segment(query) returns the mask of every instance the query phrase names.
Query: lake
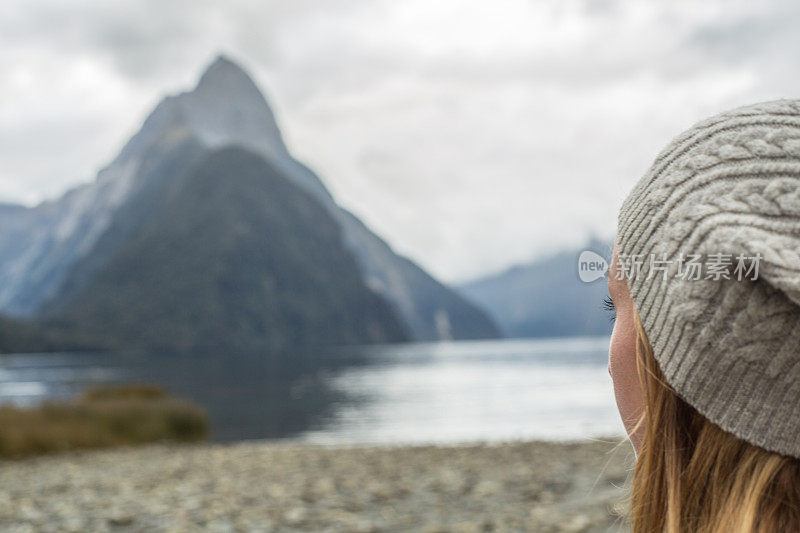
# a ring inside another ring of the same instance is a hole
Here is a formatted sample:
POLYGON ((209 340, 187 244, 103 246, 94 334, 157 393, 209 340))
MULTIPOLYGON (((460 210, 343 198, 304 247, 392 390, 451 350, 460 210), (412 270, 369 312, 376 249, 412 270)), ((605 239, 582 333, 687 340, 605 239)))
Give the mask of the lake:
POLYGON ((617 414, 607 369, 608 337, 530 340, 468 341, 342 348, 308 358, 274 360, 251 356, 184 357, 78 353, 9 355, 0 356, 0 401, 26 405, 49 399, 72 397, 91 384, 127 382, 157 383, 204 406, 211 416, 213 440, 289 439, 328 444, 379 443, 445 443, 523 439, 570 440, 624 434, 617 414))

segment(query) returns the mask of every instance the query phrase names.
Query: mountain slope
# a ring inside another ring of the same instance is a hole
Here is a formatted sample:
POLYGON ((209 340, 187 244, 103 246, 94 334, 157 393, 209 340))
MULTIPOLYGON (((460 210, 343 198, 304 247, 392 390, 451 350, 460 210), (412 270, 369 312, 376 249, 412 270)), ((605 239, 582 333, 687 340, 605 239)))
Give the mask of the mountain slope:
POLYGON ((137 172, 136 189, 129 194, 126 202, 118 207, 93 245, 90 252, 77 259, 63 275, 60 288, 39 308, 43 311, 54 306, 57 302, 67 300, 82 290, 114 254, 136 236, 151 220, 162 212, 167 201, 185 181, 188 174, 193 171, 209 153, 204 145, 186 130, 181 135, 173 134, 160 139, 141 151, 137 172))
POLYGON ((602 279, 589 283, 580 282, 577 272, 577 259, 581 250, 590 249, 608 257, 609 244, 594 241, 580 250, 565 251, 539 261, 513 267, 501 273, 476 280, 460 286, 459 289, 463 295, 486 309, 509 337, 548 337, 609 334, 611 330, 608 315, 601 310, 602 299, 607 296, 607 285, 602 279))
POLYGON ((58 200, 42 204, 34 208, 0 209, 0 311, 19 316, 35 317, 47 302, 68 296, 91 278, 95 269, 132 234, 133 227, 120 232, 117 218, 128 212, 131 220, 139 220, 138 210, 148 210, 148 187, 155 181, 169 181, 182 172, 191 155, 176 157, 170 151, 174 148, 187 151, 239 146, 261 155, 281 175, 316 198, 341 229, 341 238, 354 255, 364 282, 391 302, 404 322, 409 333, 416 340, 487 337, 497 337, 498 329, 483 311, 434 279, 412 262, 395 254, 385 242, 367 228, 355 217, 338 206, 320 180, 312 171, 292 157, 285 145, 269 105, 251 78, 238 65, 221 56, 211 64, 193 90, 165 98, 153 111, 111 164, 99 172, 96 182, 73 189, 58 200), (72 274, 78 269, 84 271, 76 277, 72 274), (185 146, 188 138, 195 146, 185 146))
POLYGON ((89 351, 107 348, 100 339, 94 338, 82 332, 54 327, 48 327, 35 322, 11 319, 0 316, 0 354, 7 353, 39 353, 57 351, 89 351))
POLYGON ((104 230, 117 207, 123 204, 133 184, 137 165, 136 161, 118 161, 101 171, 94 183, 80 186, 68 192, 58 200, 45 202, 34 208, 21 207, 13 212, 0 213, 0 310, 14 315, 31 316, 45 300, 56 293, 68 268, 79 258, 87 254, 104 230))
POLYGON ((124 246, 120 247, 82 288, 69 297, 54 303, 48 314, 48 322, 109 338, 125 347, 190 351, 198 350, 287 351, 323 345, 405 341, 404 327, 387 303, 363 284, 352 256, 342 245, 339 226, 314 198, 285 179, 281 173, 257 155, 240 148, 226 148, 211 153, 182 180, 173 184, 162 206, 151 213, 150 222, 124 246))
POLYGON ((339 209, 338 218, 344 230, 347 244, 359 260, 363 274, 370 287, 393 303, 405 321, 416 340, 479 339, 499 337, 498 329, 484 311, 454 291, 443 286, 410 260, 395 254, 385 242, 373 233, 356 217, 344 209, 339 209))

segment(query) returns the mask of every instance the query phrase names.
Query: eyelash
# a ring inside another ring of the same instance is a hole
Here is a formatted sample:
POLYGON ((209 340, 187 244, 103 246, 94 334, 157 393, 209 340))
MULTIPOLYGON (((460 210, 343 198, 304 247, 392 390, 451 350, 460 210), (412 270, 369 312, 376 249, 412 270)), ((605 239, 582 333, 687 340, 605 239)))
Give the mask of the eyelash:
POLYGON ((602 308, 607 311, 611 313, 610 322, 614 323, 616 316, 616 311, 614 303, 610 296, 606 296, 602 301, 602 308))

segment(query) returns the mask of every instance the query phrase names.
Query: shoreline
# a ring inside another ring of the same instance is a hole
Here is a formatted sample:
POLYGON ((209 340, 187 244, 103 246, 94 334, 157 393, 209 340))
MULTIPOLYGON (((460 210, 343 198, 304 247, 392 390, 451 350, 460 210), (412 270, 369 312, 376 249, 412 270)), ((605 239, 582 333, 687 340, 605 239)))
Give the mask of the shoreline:
POLYGON ((625 527, 622 512, 633 454, 627 446, 601 441, 575 442, 521 441, 449 444, 310 444, 288 441, 247 441, 219 444, 160 444, 134 448, 76 452, 0 462, 0 529, 15 531, 413 531, 439 532, 452 531, 607 531, 625 527))

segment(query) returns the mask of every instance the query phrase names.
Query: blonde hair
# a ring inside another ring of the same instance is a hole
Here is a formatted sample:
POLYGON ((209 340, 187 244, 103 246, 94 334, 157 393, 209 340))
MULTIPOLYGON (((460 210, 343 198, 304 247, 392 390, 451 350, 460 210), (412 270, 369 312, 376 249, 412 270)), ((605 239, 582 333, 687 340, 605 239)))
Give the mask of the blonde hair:
POLYGON ((800 532, 800 460, 770 452, 739 439, 714 425, 679 397, 664 379, 637 314, 635 321, 637 332, 637 366, 645 400, 643 440, 634 471, 631 500, 631 519, 634 532, 699 533, 731 532, 735 533, 800 532))

